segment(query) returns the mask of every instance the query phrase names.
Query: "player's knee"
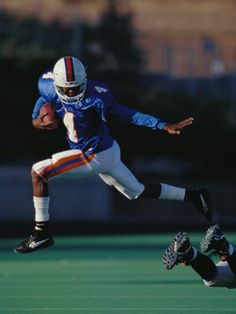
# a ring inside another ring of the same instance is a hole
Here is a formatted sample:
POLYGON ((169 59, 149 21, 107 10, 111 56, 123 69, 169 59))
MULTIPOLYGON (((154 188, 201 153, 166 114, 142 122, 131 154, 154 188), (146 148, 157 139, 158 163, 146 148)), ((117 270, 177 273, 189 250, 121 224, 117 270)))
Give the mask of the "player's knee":
POLYGON ((138 193, 132 193, 129 191, 130 192, 126 191, 124 192, 123 190, 122 193, 127 199, 131 201, 134 200, 138 199, 140 194, 138 193))
POLYGON ((32 180, 37 181, 35 180, 40 180, 41 178, 36 171, 32 168, 31 170, 31 174, 32 180))
POLYGON ((46 182, 47 182, 47 179, 44 174, 45 170, 46 169, 52 165, 52 160, 50 159, 46 159, 48 160, 45 160, 38 162, 34 164, 33 163, 31 175, 33 180, 42 180, 46 182))
POLYGON ((137 199, 135 198, 138 198, 133 195, 125 195, 126 198, 131 201, 137 199))
POLYGON ((32 179, 36 179, 35 180, 39 178, 40 178, 40 177, 36 171, 35 171, 33 167, 31 170, 31 175, 32 179))
POLYGON ((130 200, 134 200, 138 199, 143 192, 144 190, 144 185, 140 183, 139 184, 135 186, 137 187, 134 189, 129 189, 122 187, 117 188, 126 198, 130 200))

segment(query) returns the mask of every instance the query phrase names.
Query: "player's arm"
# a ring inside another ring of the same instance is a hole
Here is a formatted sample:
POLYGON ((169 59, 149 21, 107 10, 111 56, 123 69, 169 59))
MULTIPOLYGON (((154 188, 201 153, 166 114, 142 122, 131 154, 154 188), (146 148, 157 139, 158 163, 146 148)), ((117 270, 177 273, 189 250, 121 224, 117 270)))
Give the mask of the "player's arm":
POLYGON ((52 104, 51 103, 47 103, 45 99, 41 96, 37 101, 34 108, 32 116, 32 122, 34 127, 38 129, 55 130, 58 126, 58 119, 56 118, 55 111, 52 104))
POLYGON ((109 113, 108 113, 110 117, 119 119, 137 125, 147 127, 153 130, 162 130, 166 132, 171 135, 176 135, 180 134, 181 130, 190 125, 191 125, 194 119, 191 117, 179 122, 175 124, 169 124, 163 121, 159 118, 152 116, 148 114, 144 114, 133 109, 114 103, 113 104, 110 108, 109 113))

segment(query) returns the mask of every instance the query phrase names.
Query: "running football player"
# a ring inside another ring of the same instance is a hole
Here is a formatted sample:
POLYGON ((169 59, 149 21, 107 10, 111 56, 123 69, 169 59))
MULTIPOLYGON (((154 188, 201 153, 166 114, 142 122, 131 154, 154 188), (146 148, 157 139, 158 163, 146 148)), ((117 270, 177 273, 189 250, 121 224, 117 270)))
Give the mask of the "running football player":
POLYGON ((212 225, 207 231, 205 236, 200 245, 201 252, 191 245, 189 238, 186 232, 179 232, 165 252, 163 256, 163 263, 166 269, 170 270, 176 265, 181 264, 186 266, 190 265, 195 272, 202 278, 205 285, 209 287, 217 287, 236 288, 236 251, 232 244, 229 243, 218 225, 212 225), (220 260, 216 265, 210 257, 205 254, 214 254, 218 256, 220 260))
POLYGON ((181 130, 192 124, 193 118, 188 118, 176 124, 167 124, 160 119, 137 111, 119 104, 115 100, 108 86, 102 82, 88 80, 84 65, 76 57, 66 56, 57 61, 52 71, 46 72, 39 78, 38 87, 40 96, 36 102, 33 112, 33 124, 35 128, 44 129, 53 129, 57 127, 58 123, 47 118, 47 113, 42 112, 42 108, 46 103, 52 105, 55 111, 57 119, 61 119, 66 127, 69 150, 54 154, 51 158, 35 163, 32 168, 33 201, 35 210, 35 224, 32 234, 24 241, 15 247, 15 252, 26 253, 53 245, 53 239, 49 226, 49 204, 50 198, 48 188, 48 181, 67 172, 77 173, 78 179, 90 175, 99 175, 106 184, 113 186, 126 197, 131 200, 146 198, 186 201, 190 203, 210 220, 212 215, 210 205, 210 197, 208 189, 204 188, 193 190, 168 185, 163 183, 147 184, 138 181, 131 171, 124 164, 120 158, 120 149, 118 144, 111 136, 108 126, 109 119, 119 119, 126 122, 146 127, 156 131, 166 132, 171 135, 179 135, 181 130))

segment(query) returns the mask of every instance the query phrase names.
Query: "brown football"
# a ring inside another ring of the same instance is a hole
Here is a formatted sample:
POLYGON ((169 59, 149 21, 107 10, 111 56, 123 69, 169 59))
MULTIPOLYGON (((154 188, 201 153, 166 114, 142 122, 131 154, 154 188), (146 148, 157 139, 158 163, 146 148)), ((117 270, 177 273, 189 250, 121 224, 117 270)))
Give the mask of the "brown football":
POLYGON ((55 128, 58 126, 58 119, 56 115, 56 112, 53 105, 51 103, 47 102, 41 107, 39 116, 40 116, 41 121, 45 124, 46 124, 50 127, 51 125, 54 129, 55 128))

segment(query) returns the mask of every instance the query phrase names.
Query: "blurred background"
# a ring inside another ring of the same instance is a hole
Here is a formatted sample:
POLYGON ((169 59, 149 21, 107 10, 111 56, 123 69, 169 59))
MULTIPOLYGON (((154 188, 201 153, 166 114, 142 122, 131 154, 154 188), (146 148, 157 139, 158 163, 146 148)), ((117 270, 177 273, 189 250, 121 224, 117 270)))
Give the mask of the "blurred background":
MULTIPOLYGON (((156 116, 171 123, 177 122, 190 116, 195 118, 194 124, 183 132, 181 136, 175 137, 115 121, 110 121, 111 131, 121 147, 124 161, 140 180, 148 182, 164 182, 181 186, 209 186, 212 192, 215 219, 225 228, 234 230, 236 221, 235 215, 236 201, 236 160, 235 155, 236 113, 236 0, 165 0, 49 0, 0 0, 0 67, 1 79, 0 90, 1 116, 0 193, 1 197, 0 226, 0 237, 22 235, 31 225, 34 218, 30 172, 32 164, 48 157, 53 153, 67 149, 63 126, 52 132, 35 130, 32 125, 31 115, 34 104, 38 96, 37 87, 38 77, 45 71, 51 69, 56 61, 64 55, 73 55, 81 59, 86 66, 89 78, 107 82, 112 89, 117 102, 156 116)), ((206 224, 203 217, 187 204, 175 202, 147 200, 129 201, 108 187, 98 177, 79 181, 71 176, 66 180, 58 179, 50 183, 51 201, 51 216, 54 230, 61 234, 115 233, 173 231, 182 228, 193 230, 204 230, 206 224)))

